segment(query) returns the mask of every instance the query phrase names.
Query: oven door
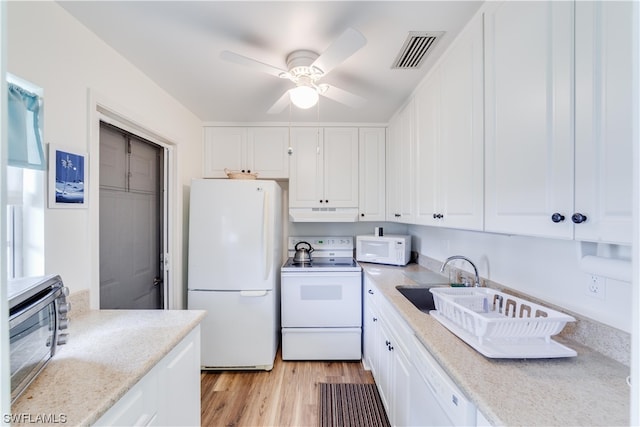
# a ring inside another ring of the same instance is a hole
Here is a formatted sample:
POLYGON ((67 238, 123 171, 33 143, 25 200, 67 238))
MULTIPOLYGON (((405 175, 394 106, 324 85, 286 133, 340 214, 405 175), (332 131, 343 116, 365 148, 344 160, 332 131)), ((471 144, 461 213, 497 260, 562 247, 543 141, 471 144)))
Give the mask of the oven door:
POLYGON ((11 396, 13 401, 18 397, 44 367, 52 356, 53 352, 52 348, 55 344, 56 322, 56 306, 54 301, 48 299, 47 303, 34 305, 20 314, 19 321, 10 321, 10 357, 11 379, 11 396))
POLYGON ((300 327, 361 327, 361 272, 314 272, 286 273, 282 272, 281 280, 281 316, 283 328, 300 327))

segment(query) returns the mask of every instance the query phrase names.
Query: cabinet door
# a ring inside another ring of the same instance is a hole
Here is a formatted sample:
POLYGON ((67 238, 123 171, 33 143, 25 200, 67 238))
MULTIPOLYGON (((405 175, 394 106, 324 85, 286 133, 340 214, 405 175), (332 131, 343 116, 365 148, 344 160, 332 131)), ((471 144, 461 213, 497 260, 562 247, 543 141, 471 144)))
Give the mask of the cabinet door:
POLYGON ((375 379, 379 389, 380 395, 389 419, 392 423, 393 415, 393 362, 391 346, 392 338, 384 321, 380 321, 379 325, 378 346, 379 358, 378 371, 378 375, 375 379))
POLYGON ((386 149, 386 173, 385 177, 386 185, 386 213, 385 211, 387 221, 399 222, 401 218, 400 213, 400 195, 399 191, 401 179, 400 168, 400 120, 399 114, 390 119, 388 130, 388 139, 386 149))
POLYGON ((389 125, 389 135, 390 139, 387 152, 388 159, 387 166, 387 171, 389 175, 387 191, 387 220, 404 223, 412 223, 414 219, 414 193, 415 137, 414 127, 415 123, 415 112, 414 101, 412 98, 407 105, 402 109, 389 125))
POLYGON ((323 153, 323 163, 324 204, 328 207, 358 207, 358 128, 325 128, 324 132, 323 153))
POLYGON ((585 214, 588 221, 575 225, 575 239, 582 240, 631 244, 632 214, 632 165, 633 139, 632 134, 633 88, 633 2, 576 2, 576 69, 575 212, 585 214))
POLYGON ((485 74, 486 184, 485 231, 543 236, 571 238, 573 233, 571 221, 555 223, 551 221, 552 214, 557 212, 569 217, 573 206, 573 151, 572 114, 573 2, 512 2, 506 1, 485 15, 485 74))
POLYGON ((400 113, 400 155, 399 168, 401 179, 399 191, 400 195, 400 208, 401 222, 406 223, 413 223, 415 215, 414 210, 414 199, 415 137, 415 107, 413 98, 409 103, 400 113))
POLYGON ((204 132, 204 167, 203 176, 207 178, 226 178, 225 168, 236 171, 246 170, 245 160, 246 156, 246 129, 239 127, 205 127, 204 132))
POLYGON ((439 143, 441 126, 440 111, 441 72, 437 67, 424 82, 415 97, 416 125, 416 204, 415 223, 426 225, 438 225, 442 224, 443 207, 439 201, 441 183, 439 143))
POLYGON ((321 128, 295 128, 291 130, 291 141, 292 153, 290 157, 289 207, 312 207, 325 206, 319 202, 323 199, 322 137, 323 133, 321 128))
POLYGON ((200 325, 193 330, 159 364, 158 382, 159 398, 156 425, 173 426, 196 426, 200 425, 201 408, 200 401, 200 325))
POLYGON ((410 425, 410 397, 411 379, 415 375, 415 369, 407 357, 399 347, 393 345, 392 352, 392 373, 393 383, 392 400, 393 398, 390 424, 398 426, 405 426, 410 425))
POLYGON ((483 230, 484 190, 484 137, 483 114, 483 67, 482 18, 478 17, 471 22, 464 32, 455 42, 440 65, 440 74, 441 94, 439 107, 440 119, 439 149, 437 153, 439 194, 438 213, 443 215, 440 222, 443 226, 457 228, 479 230, 483 230))
POLYGON ((253 171, 258 173, 258 178, 263 179, 286 179, 289 175, 289 157, 288 153, 289 143, 289 129, 282 127, 258 127, 254 128, 249 128, 247 132, 247 156, 246 167, 253 171))
POLYGON ((385 215, 385 128, 361 128, 359 131, 359 197, 360 221, 385 221, 385 215))

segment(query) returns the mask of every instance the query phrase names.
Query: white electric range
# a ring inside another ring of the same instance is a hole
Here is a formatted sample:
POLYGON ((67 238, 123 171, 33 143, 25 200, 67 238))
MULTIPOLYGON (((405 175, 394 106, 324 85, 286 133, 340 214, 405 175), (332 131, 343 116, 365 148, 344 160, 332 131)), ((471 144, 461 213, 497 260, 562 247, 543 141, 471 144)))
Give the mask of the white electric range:
POLYGON ((281 268, 281 313, 282 335, 282 356, 284 360, 359 360, 361 356, 362 296, 362 269, 353 258, 354 242, 353 237, 288 237, 288 259, 281 268), (307 242, 313 249, 310 263, 294 263, 295 247, 300 242, 307 242))

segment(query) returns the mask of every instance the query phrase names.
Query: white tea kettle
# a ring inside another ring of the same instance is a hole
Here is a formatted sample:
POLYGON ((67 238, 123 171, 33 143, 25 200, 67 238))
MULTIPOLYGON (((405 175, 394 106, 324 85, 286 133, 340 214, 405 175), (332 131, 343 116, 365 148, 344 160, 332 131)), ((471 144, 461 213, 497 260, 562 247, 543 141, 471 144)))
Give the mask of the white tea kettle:
POLYGON ((293 258, 293 262, 298 264, 305 263, 311 263, 311 254, 314 250, 312 246, 308 242, 300 241, 295 246, 295 253, 293 258), (306 245, 308 248, 298 248, 302 245, 306 245))

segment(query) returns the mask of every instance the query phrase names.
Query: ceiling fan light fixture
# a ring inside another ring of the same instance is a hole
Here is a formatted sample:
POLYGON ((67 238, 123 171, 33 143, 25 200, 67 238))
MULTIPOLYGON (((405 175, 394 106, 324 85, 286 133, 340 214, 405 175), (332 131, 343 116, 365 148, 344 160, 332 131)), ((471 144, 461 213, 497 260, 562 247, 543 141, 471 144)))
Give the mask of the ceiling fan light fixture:
POLYGON ((313 107, 318 102, 319 96, 317 90, 313 87, 304 85, 300 85, 295 88, 290 90, 289 94, 291 102, 297 107, 303 109, 307 109, 313 107))

